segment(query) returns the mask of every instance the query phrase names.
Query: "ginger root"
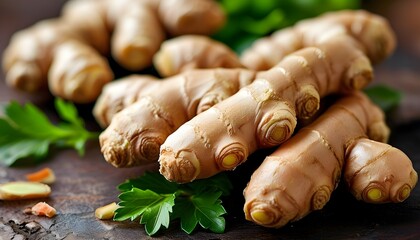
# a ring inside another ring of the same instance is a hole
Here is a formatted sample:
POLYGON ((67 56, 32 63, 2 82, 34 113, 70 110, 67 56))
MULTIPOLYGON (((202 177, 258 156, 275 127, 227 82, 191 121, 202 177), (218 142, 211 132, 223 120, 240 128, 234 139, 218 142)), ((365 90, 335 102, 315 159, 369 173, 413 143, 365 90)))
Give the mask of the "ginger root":
MULTIPOLYGON (((101 144, 103 151, 108 153, 105 157, 108 161, 113 162, 115 166, 131 166, 148 163, 155 161, 156 153, 148 154, 139 154, 139 150, 150 148, 143 145, 148 145, 150 141, 143 141, 146 139, 160 139, 151 144, 150 150, 155 151, 158 147, 175 129, 162 128, 158 125, 152 126, 149 122, 153 113, 144 114, 145 110, 139 112, 137 103, 137 108, 134 107, 130 110, 126 110, 113 120, 112 126, 103 133, 101 144), (149 156, 154 157, 146 161, 143 157, 136 158, 137 155, 149 156), (120 159, 119 161, 111 160, 112 156, 121 156, 114 159, 120 159), (155 132, 161 132, 157 138, 155 132), (127 164, 125 158, 129 159, 127 164)), ((135 102, 138 98, 136 94, 137 84, 142 86, 143 83, 138 83, 132 78, 132 85, 128 82, 119 84, 115 83, 108 84, 98 101, 95 107, 95 116, 104 128, 110 123, 113 116, 124 108, 135 102)), ((235 93, 239 88, 227 91, 223 90, 227 86, 238 80, 231 73, 226 75, 217 77, 218 81, 211 80, 214 91, 207 93, 207 91, 202 91, 200 96, 194 93, 194 104, 204 105, 206 109, 235 93), (218 93, 217 89, 222 89, 222 93, 218 93)), ((304 112, 300 117, 304 118, 312 114, 318 109, 318 98, 311 85, 301 89, 290 90, 287 94, 300 98, 296 106, 304 112), (308 92, 310 100, 306 102, 302 100, 306 97, 298 96, 299 94, 295 91, 308 92)), ((186 101, 191 102, 191 97, 183 89, 179 90, 178 84, 173 84, 173 89, 168 96, 163 99, 159 105, 160 109, 171 109, 175 101, 184 102, 186 101)), ((363 45, 355 39, 345 40, 342 39, 351 37, 343 33, 338 33, 333 36, 343 40, 331 40, 335 44, 337 48, 341 48, 340 41, 348 45, 352 45, 348 51, 361 48, 363 45)), ((147 96, 153 99, 160 99, 164 95, 159 91, 149 91, 147 86, 145 91, 140 90, 138 95, 147 96)), ((166 116, 178 119, 177 115, 188 111, 189 106, 185 105, 177 112, 168 110, 166 116)), ((325 74, 320 72, 319 81, 323 88, 337 88, 338 82, 333 85, 327 86, 323 83, 325 74)), ((299 75, 292 75, 293 81, 302 75, 305 77, 313 73, 307 72, 308 68, 302 66, 302 73, 299 75)), ((365 83, 363 74, 360 74, 362 81, 355 80, 352 84, 357 84, 361 86, 351 86, 357 89, 361 88, 365 83)), ((366 59, 352 65, 354 69, 349 69, 349 72, 356 71, 361 67, 357 65, 368 61, 366 59)), ((273 139, 277 139, 281 138, 282 132, 276 130, 273 134, 273 139)), ((384 33, 383 39, 393 42, 395 40, 387 38, 394 35, 391 33, 384 33)), ((226 160, 225 166, 229 162, 235 162, 236 156, 230 155, 226 160)), ((333 70, 327 70, 326 75, 329 75, 331 71, 335 71, 338 64, 331 64, 333 70)), ((234 111, 241 116, 242 112, 241 109, 237 109, 229 108, 234 111)), ((288 78, 283 76, 272 80, 276 82, 281 82, 281 79, 288 78)), ((302 58, 288 62, 303 63, 302 58)), ((188 120, 201 111, 197 111, 196 113, 190 114, 186 120, 188 120)), ((277 69, 270 72, 281 75, 278 67, 277 69)), ((260 72, 257 78, 263 77, 267 73, 260 72)), ((316 72, 324 65, 321 64, 315 68, 316 72)), ((192 78, 188 74, 182 74, 183 77, 192 78)), ((256 79, 255 77, 249 81, 244 81, 250 83, 256 79)), ((316 58, 317 51, 311 55, 316 58)), ((365 74, 370 75, 370 68, 365 74)), ((194 79, 199 79, 200 77, 195 75, 194 79)), ((223 73, 219 68, 216 72, 223 73)), ((326 31, 325 35, 332 35, 326 31)), ((322 39, 322 34, 317 38, 322 39)), ((203 78, 207 78, 207 75, 203 75, 203 78)), ((241 88, 246 84, 240 84, 241 88)), ((334 57, 340 58, 338 54, 334 57)), ((147 112, 153 111, 150 108, 147 112)), ((164 92, 169 92, 166 88, 164 92)), ((162 80, 166 81, 173 78, 162 80)), ((365 50, 368 46, 363 47, 365 50)), ((341 60, 338 62, 345 62, 341 60)))
POLYGON ((383 203, 392 202, 396 203, 401 202, 408 198, 418 179, 418 175, 414 169, 408 156, 398 149, 387 144, 367 139, 360 139, 349 151, 343 173, 345 181, 355 198, 370 203, 383 203))
POLYGON ((213 68, 241 68, 243 67, 237 55, 224 44, 211 39, 209 37, 196 35, 185 35, 164 42, 161 47, 161 49, 154 55, 154 65, 161 76, 166 77, 175 75, 190 69, 213 68))
POLYGON ((253 174, 244 192, 245 201, 244 210, 247 219, 263 226, 279 228, 290 222, 298 220, 315 210, 322 209, 330 198, 332 192, 338 184, 343 168, 346 180, 355 195, 360 199, 370 202, 402 201, 407 198, 411 190, 417 182, 417 174, 413 168, 411 161, 399 150, 384 143, 377 142, 367 138, 374 138, 385 141, 390 133, 385 123, 383 114, 379 108, 374 105, 361 93, 355 93, 339 100, 310 125, 305 127, 265 159, 259 167, 253 174), (371 128, 376 128, 376 134, 372 136, 368 135, 371 128))
POLYGON ((392 53, 395 47, 395 37, 391 28, 386 20, 380 16, 361 10, 355 11, 346 10, 342 11, 323 14, 319 17, 302 21, 298 23, 293 27, 277 31, 270 36, 258 40, 248 49, 241 55, 241 61, 247 68, 257 70, 268 70, 274 66, 287 55, 297 50, 305 47, 316 46, 330 40, 338 34, 346 34, 352 37, 358 41, 373 64, 375 64, 381 61, 392 53))
POLYGON ((226 170, 231 170, 246 160, 249 155, 260 148, 276 146, 290 138, 297 124, 297 118, 307 118, 311 116, 318 110, 320 98, 333 93, 357 90, 367 85, 372 78, 372 70, 369 59, 365 56, 353 38, 347 35, 339 34, 330 41, 325 42, 317 48, 305 48, 286 57, 277 65, 268 71, 259 73, 253 83, 243 88, 239 92, 200 114, 184 124, 168 137, 161 148, 159 161, 160 165, 160 171, 169 181, 188 182, 198 178, 206 178, 226 170))
POLYGON ((194 70, 163 80, 157 80, 145 77, 132 76, 127 79, 118 81, 105 88, 94 109, 95 116, 105 126, 113 114, 112 122, 100 136, 101 150, 106 161, 117 167, 127 167, 157 162, 160 147, 167 137, 186 121, 213 105, 238 91, 242 87, 249 84, 255 77, 255 72, 242 69, 213 69, 209 70, 194 70), (114 91, 126 89, 129 91, 120 91, 121 95, 117 96, 118 100, 112 99, 114 91), (106 107, 116 102, 121 103, 112 108, 106 107), (120 112, 116 111, 124 105, 129 105, 120 112))
POLYGON ((105 59, 101 56, 111 52, 116 61, 124 67, 130 70, 140 70, 150 65, 155 54, 164 40, 166 32, 172 35, 189 34, 210 34, 222 26, 225 20, 224 13, 215 1, 209 0, 123 0, 119 1, 107 0, 100 1, 92 0, 73 0, 65 4, 60 18, 43 21, 27 29, 17 32, 11 39, 9 46, 5 49, 3 57, 3 67, 6 77, 7 84, 15 88, 30 92, 37 92, 48 87, 54 95, 79 103, 85 103, 94 101, 100 93, 103 85, 113 79, 113 74, 105 59))
POLYGON ((308 27, 307 31, 299 32, 300 26, 306 22, 299 24, 294 28, 285 30, 285 34, 297 38, 284 47, 294 46, 291 51, 302 46, 312 46, 296 52, 286 57, 271 69, 257 74, 257 80, 237 93, 187 122, 168 137, 161 148, 159 161, 160 165, 160 171, 169 181, 188 182, 198 178, 207 178, 221 171, 233 169, 246 160, 249 154, 260 148, 276 146, 287 140, 292 134, 297 122, 296 118, 304 119, 310 117, 319 109, 319 99, 328 94, 361 89, 372 79, 372 71, 367 54, 377 61, 391 53, 395 44, 394 36, 385 21, 381 21, 365 12, 355 11, 332 13, 324 20, 308 20, 307 24, 314 22, 312 27, 308 27), (348 31, 348 26, 366 29, 358 34, 348 31), (371 24, 384 27, 379 31, 370 28, 371 24), (368 15, 363 21, 357 21, 363 13, 368 15), (370 43, 380 40, 382 48, 370 43), (345 21, 339 22, 341 18, 360 25, 349 24, 345 21))

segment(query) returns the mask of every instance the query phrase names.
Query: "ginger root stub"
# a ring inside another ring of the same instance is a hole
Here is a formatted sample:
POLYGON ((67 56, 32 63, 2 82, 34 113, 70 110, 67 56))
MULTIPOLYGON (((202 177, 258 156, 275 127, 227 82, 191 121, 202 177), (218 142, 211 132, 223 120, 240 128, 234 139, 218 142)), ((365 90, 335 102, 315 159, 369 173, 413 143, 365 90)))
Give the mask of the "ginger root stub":
POLYGON ((297 221, 312 211, 322 209, 330 198, 332 192, 339 182, 343 168, 346 181, 354 195, 359 199, 369 202, 381 203, 386 202, 398 202, 406 199, 417 181, 417 175, 409 158, 405 156, 401 151, 386 144, 368 139, 373 138, 384 140, 388 138, 389 130, 385 124, 383 114, 380 109, 372 104, 365 95, 359 93, 344 97, 338 101, 319 117, 316 121, 300 130, 297 134, 266 158, 252 176, 244 192, 245 201, 244 210, 247 219, 263 226, 276 228, 281 227, 291 221, 297 221), (368 135, 369 129, 381 126, 373 137, 368 135))

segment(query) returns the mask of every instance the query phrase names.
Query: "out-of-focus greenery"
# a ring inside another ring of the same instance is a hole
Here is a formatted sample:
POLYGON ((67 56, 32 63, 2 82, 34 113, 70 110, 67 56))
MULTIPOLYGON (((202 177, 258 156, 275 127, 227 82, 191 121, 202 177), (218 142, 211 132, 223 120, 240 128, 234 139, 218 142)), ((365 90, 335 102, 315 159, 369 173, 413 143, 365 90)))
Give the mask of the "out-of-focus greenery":
POLYGON ((378 105, 383 111, 388 112, 397 106, 400 102, 403 96, 403 94, 399 91, 388 86, 384 85, 377 85, 372 87, 371 87, 364 90, 364 91, 374 103, 378 105))
POLYGON ((228 20, 225 26, 218 33, 213 36, 216 39, 225 43, 238 53, 240 53, 252 44, 256 39, 269 34, 279 29, 292 25, 301 19, 313 17, 325 12, 346 9, 355 9, 360 7, 360 0, 219 0, 227 15, 228 20))

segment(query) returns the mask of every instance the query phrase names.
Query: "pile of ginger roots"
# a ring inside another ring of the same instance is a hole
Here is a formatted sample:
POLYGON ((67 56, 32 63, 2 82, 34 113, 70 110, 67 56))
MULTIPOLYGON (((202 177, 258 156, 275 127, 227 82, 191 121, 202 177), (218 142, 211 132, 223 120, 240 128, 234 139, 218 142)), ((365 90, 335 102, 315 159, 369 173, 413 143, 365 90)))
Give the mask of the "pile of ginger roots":
POLYGON ((15 34, 3 57, 3 65, 8 85, 29 92, 36 92, 48 88, 53 95, 78 103, 88 103, 96 101, 93 112, 99 124, 106 129, 100 136, 101 150, 106 161, 116 167, 129 167, 159 163, 160 172, 167 180, 182 183, 210 177, 223 171, 233 170, 258 149, 276 148, 253 173, 244 192, 245 201, 244 210, 246 219, 263 226, 278 228, 302 218, 312 211, 322 209, 341 179, 356 199, 371 203, 401 202, 408 198, 418 179, 410 159, 401 151, 387 144, 390 131, 385 122, 384 113, 360 91, 373 80, 373 65, 382 61, 392 54, 395 47, 395 37, 386 20, 381 17, 362 10, 333 12, 299 22, 295 26, 280 30, 267 37, 258 40, 239 57, 225 45, 206 36, 212 34, 224 24, 225 16, 217 3, 210 0, 125 0, 119 1, 71 0, 65 7, 60 18, 44 21, 15 34), (162 78, 136 74, 113 81, 113 73, 105 57, 109 54, 122 66, 135 72, 153 65, 162 78), (340 96, 323 113, 320 109, 320 100, 329 95, 340 96))

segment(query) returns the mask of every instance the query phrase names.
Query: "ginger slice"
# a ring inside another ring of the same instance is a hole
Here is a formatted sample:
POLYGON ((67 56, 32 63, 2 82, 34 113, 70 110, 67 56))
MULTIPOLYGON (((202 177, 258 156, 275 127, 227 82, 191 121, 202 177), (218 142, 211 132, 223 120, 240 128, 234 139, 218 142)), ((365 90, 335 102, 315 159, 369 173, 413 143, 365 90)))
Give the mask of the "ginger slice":
POLYGON ((27 180, 31 182, 39 182, 47 184, 51 184, 55 182, 55 175, 53 171, 49 168, 44 168, 36 172, 29 174, 26 175, 27 180))
POLYGON ((101 220, 113 219, 116 209, 119 207, 115 202, 113 202, 109 204, 98 208, 95 211, 95 217, 101 220))
POLYGON ((35 182, 31 182, 17 181, 15 182, 11 182, 0 184, 0 200, 16 200, 27 199, 42 198, 50 196, 51 191, 50 187, 46 184, 35 182))

